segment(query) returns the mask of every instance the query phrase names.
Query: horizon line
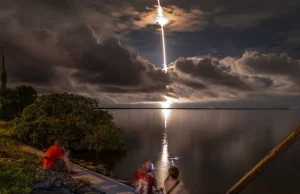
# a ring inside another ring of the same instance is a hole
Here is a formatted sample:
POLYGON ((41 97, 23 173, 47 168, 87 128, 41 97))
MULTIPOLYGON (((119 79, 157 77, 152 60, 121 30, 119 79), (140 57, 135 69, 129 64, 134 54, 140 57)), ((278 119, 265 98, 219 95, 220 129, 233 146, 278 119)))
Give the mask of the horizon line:
POLYGON ((99 109, 160 109, 158 110, 165 109, 184 109, 207 110, 234 110, 241 109, 239 110, 246 109, 253 109, 257 110, 259 109, 264 110, 268 109, 269 110, 283 110, 281 109, 288 110, 300 110, 300 107, 292 107, 274 108, 191 108, 193 107, 187 108, 174 108, 176 107, 165 108, 151 107, 153 108, 145 107, 99 107, 99 109))

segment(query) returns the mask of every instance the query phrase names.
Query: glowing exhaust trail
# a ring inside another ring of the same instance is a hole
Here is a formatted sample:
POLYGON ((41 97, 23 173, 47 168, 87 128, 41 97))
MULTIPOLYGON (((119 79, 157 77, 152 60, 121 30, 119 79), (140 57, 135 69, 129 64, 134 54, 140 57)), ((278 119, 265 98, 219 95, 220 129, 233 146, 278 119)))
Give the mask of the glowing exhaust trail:
POLYGON ((167 74, 167 68, 166 55, 165 40, 164 29, 164 25, 166 25, 169 21, 163 14, 163 10, 160 4, 160 0, 158 0, 158 14, 155 21, 161 26, 162 39, 163 49, 163 69, 167 74))
POLYGON ((167 70, 166 56, 165 41, 164 34, 164 30, 163 25, 161 28, 162 32, 162 36, 163 50, 164 61, 163 65, 163 69, 167 74, 168 68, 167 70))
MULTIPOLYGON (((165 102, 162 102, 162 111, 164 118, 164 131, 162 143, 162 148, 157 165, 158 166, 157 171, 157 176, 159 188, 164 186, 164 182, 167 177, 169 165, 170 165, 168 148, 167 131, 167 122, 171 112, 170 108, 171 104, 177 101, 175 99, 165 96, 166 100, 165 102)), ((163 10, 160 3, 160 0, 158 0, 158 12, 157 16, 155 20, 161 27, 162 42, 163 50, 163 69, 167 74, 168 70, 167 67, 166 54, 165 37, 164 30, 164 26, 170 21, 163 14, 163 10)))

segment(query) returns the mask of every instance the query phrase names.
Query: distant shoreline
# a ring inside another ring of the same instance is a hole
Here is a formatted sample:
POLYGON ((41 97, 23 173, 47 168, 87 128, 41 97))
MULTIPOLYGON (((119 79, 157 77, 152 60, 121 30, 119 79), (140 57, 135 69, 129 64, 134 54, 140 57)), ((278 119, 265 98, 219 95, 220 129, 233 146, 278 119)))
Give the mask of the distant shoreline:
POLYGON ((146 108, 138 107, 99 107, 99 109, 109 109, 107 110, 116 109, 145 109, 156 110, 154 109, 160 110, 164 109, 177 110, 300 110, 300 108, 152 108, 144 107, 146 108))

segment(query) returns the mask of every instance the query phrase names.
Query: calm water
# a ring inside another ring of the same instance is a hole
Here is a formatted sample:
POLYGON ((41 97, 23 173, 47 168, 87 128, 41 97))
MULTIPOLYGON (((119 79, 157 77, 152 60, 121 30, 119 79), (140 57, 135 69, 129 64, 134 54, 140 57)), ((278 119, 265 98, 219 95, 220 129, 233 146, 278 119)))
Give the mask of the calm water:
MULTIPOLYGON (((115 120, 124 130, 124 138, 129 146, 128 154, 122 157, 118 156, 88 155, 83 156, 100 164, 106 163, 116 174, 119 178, 127 180, 131 179, 133 173, 140 164, 149 159, 156 163, 158 180, 161 185, 166 175, 166 171, 169 160, 167 158, 169 154, 182 157, 176 164, 181 172, 180 178, 192 194, 223 194, 266 154, 300 123, 300 111, 265 111, 259 110, 255 111, 213 110, 174 110, 167 112, 160 110, 112 110, 115 120)), ((293 146, 276 161, 257 179, 242 192, 246 194, 296 194, 300 193, 300 138, 293 146)))

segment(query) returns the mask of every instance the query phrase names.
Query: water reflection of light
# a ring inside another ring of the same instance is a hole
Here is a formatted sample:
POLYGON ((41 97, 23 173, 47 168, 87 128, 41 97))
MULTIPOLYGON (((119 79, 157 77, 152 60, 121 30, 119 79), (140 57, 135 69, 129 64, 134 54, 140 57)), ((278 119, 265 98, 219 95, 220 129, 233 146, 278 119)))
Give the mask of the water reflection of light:
POLYGON ((162 112, 164 117, 165 126, 165 130, 167 127, 167 121, 171 112, 171 110, 169 109, 173 101, 171 99, 167 99, 167 101, 161 103, 163 110, 162 108, 162 112))
POLYGON ((157 171, 157 182, 159 187, 163 187, 164 185, 164 180, 167 178, 169 165, 169 157, 168 148, 167 135, 165 132, 163 135, 162 146, 162 148, 159 159, 157 165, 158 166, 157 171))
POLYGON ((168 169, 170 164, 169 159, 168 145, 167 136, 167 122, 171 112, 170 108, 172 103, 177 102, 174 99, 166 97, 166 101, 161 103, 163 110, 162 108, 162 112, 164 117, 164 130, 162 142, 162 149, 160 154, 159 159, 157 163, 158 168, 157 169, 157 180, 159 188, 164 186, 164 182, 167 177, 168 173, 168 169))

